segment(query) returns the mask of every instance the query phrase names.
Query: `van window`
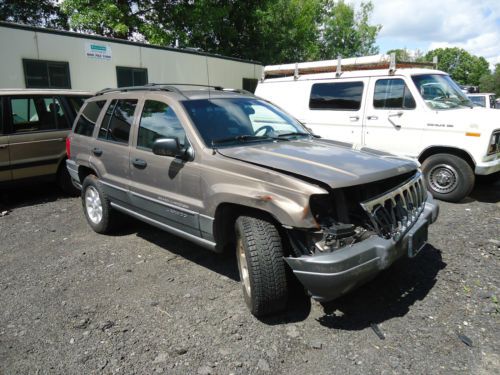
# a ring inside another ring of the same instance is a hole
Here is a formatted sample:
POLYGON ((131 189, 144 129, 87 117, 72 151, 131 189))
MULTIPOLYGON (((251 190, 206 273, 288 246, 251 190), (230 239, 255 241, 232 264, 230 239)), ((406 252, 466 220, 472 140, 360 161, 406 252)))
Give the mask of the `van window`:
POLYGON ((75 127, 74 133, 77 134, 87 136, 92 136, 97 119, 103 107, 106 102, 104 99, 100 101, 95 101, 87 102, 81 114, 75 127))
POLYGON ((337 83, 323 83, 313 84, 310 95, 309 108, 313 110, 339 110, 356 111, 360 109, 361 105, 364 84, 361 82, 341 82, 337 83))
POLYGON ((146 100, 141 117, 138 135, 137 147, 152 150, 153 144, 157 139, 171 137, 177 137, 180 145, 183 147, 185 143, 185 132, 177 116, 171 107, 162 102, 150 100, 146 100))
POLYGON ((133 121, 135 109, 138 101, 135 99, 124 99, 120 100, 113 100, 109 106, 100 128, 98 138, 121 143, 128 144, 130 131, 133 121))
POLYGON ((381 79, 376 81, 375 86, 373 102, 374 109, 414 109, 416 106, 415 101, 411 93, 405 83, 402 79, 381 79))

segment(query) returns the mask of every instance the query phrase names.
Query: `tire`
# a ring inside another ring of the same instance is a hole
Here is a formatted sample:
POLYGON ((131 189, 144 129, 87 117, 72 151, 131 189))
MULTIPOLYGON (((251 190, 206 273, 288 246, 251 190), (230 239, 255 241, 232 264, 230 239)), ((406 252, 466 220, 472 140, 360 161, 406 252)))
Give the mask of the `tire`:
POLYGON ((260 317, 278 312, 285 309, 288 295, 287 278, 281 237, 276 227, 270 222, 253 217, 241 216, 236 221, 235 227, 236 235, 236 252, 238 267, 245 301, 253 316, 260 317))
POLYGON ((422 164, 422 169, 424 173, 427 188, 435 198, 445 201, 454 202, 458 202, 470 194, 474 186, 475 180, 475 175, 470 165, 463 159, 457 156, 449 154, 436 154, 427 158, 422 164))
POLYGON ((88 175, 83 181, 81 194, 83 210, 88 223, 94 231, 101 234, 105 234, 110 232, 115 221, 114 218, 116 214, 111 207, 109 199, 105 193, 98 179, 95 175, 88 175))
POLYGON ((72 182, 71 177, 66 167, 65 159, 59 167, 57 175, 57 183, 59 187, 65 194, 75 197, 79 195, 80 191, 74 186, 72 182))

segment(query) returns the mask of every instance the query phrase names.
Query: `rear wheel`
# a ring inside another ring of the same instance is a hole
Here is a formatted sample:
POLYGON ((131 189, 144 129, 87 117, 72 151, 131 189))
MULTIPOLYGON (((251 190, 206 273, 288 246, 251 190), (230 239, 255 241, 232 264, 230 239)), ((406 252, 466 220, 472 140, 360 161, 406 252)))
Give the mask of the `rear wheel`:
POLYGON ((422 167, 425 177, 427 187, 434 197, 441 200, 453 202, 458 202, 470 194, 474 186, 475 178, 474 173, 470 165, 463 159, 457 156, 449 154, 437 154, 429 157, 423 162, 422 167))
POLYGON ((103 234, 110 232, 114 223, 114 218, 116 214, 111 207, 110 202, 101 185, 97 177, 93 175, 88 175, 84 180, 82 187, 82 203, 86 219, 88 223, 95 232, 103 234))
POLYGON ((268 221, 254 217, 240 216, 236 221, 235 227, 236 233, 236 252, 240 277, 245 301, 252 314, 258 317, 282 311, 286 306, 288 293, 285 263, 283 257, 283 248, 280 235, 276 227, 268 221))

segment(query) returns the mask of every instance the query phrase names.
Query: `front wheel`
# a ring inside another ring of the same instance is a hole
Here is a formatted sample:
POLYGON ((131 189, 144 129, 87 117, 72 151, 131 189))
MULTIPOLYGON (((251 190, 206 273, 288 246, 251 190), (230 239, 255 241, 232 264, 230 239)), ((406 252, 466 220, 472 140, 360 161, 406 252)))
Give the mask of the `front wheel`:
POLYGON ((280 234, 274 224, 268 221, 253 217, 241 216, 236 221, 235 227, 236 233, 236 253, 245 302, 253 315, 259 317, 281 311, 286 307, 288 292, 285 262, 283 258, 283 248, 280 234))
POLYGON ((449 154, 437 154, 429 157, 422 164, 422 169, 424 173, 427 188, 432 194, 436 198, 444 201, 457 202, 469 195, 474 186, 475 178, 474 173, 470 165, 463 159, 457 156, 449 154))

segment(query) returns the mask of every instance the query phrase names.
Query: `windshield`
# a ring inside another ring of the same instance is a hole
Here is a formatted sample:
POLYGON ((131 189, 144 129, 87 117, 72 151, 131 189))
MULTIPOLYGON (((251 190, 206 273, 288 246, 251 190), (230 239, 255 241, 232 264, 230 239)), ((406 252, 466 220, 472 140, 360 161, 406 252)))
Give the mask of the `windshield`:
POLYGON ((299 122, 272 105, 262 100, 250 98, 218 98, 216 99, 207 99, 184 101, 183 104, 193 122, 207 146, 211 147, 215 145, 231 145, 256 142, 282 140, 289 140, 295 137, 312 136, 299 122))
POLYGON ((432 109, 451 109, 459 107, 472 107, 473 105, 459 87, 448 75, 431 74, 430 74, 412 76, 412 79, 425 102, 432 109))

